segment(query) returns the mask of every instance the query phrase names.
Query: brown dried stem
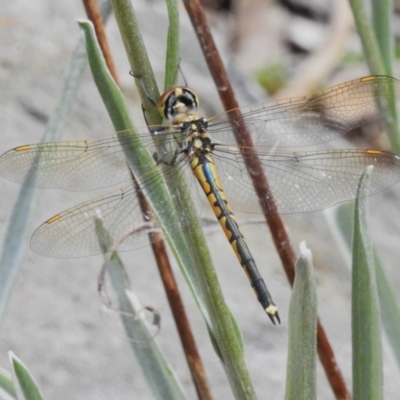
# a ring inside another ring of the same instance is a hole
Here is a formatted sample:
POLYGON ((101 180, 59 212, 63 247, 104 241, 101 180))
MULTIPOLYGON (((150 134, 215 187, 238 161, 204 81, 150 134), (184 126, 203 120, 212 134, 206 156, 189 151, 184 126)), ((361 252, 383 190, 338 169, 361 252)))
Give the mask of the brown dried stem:
MULTIPOLYGON (((282 220, 279 215, 260 162, 252 142, 251 136, 242 121, 236 100, 221 59, 211 34, 202 6, 198 0, 184 0, 184 4, 191 20, 219 94, 224 107, 226 111, 236 110, 228 114, 234 119, 233 129, 237 143, 242 149, 248 172, 252 179, 257 196, 265 201, 260 202, 264 214, 285 272, 291 285, 294 281, 294 267, 296 260, 295 253, 291 246, 290 241, 282 220)), ((332 348, 326 336, 324 329, 318 319, 317 336, 319 356, 333 391, 337 399, 351 399, 351 395, 347 388, 340 370, 336 362, 332 348)))
POLYGON ((84 7, 89 20, 93 23, 97 38, 104 57, 111 74, 118 85, 118 78, 115 66, 110 49, 105 31, 103 22, 100 11, 97 4, 97 0, 83 0, 84 7))

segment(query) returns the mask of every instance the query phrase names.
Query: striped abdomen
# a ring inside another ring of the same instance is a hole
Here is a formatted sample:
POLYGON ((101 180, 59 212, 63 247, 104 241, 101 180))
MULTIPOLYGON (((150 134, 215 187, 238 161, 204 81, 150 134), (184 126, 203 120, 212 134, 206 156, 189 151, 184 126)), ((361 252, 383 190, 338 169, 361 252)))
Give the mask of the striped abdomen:
POLYGON ((279 320, 277 309, 266 286, 264 281, 259 272, 250 251, 240 230, 222 187, 212 157, 208 154, 201 154, 191 159, 191 167, 193 172, 203 189, 214 212, 247 276, 254 291, 260 303, 273 322, 275 317, 279 320))

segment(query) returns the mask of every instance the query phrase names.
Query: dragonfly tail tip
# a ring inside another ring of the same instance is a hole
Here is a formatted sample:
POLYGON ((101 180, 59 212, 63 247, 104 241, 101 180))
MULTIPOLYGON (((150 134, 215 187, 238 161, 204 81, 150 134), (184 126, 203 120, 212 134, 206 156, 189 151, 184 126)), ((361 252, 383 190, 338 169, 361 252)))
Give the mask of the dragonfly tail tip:
POLYGON ((271 305, 265 309, 266 312, 269 317, 274 325, 276 325, 275 321, 275 317, 279 324, 281 324, 281 323, 277 307, 275 305, 271 305))

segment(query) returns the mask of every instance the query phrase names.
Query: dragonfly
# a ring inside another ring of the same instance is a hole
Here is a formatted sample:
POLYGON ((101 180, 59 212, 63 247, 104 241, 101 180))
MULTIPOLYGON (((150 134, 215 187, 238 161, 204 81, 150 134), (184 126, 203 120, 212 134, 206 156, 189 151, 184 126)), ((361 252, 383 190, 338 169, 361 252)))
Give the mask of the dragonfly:
MULTIPOLYGON (((105 252, 97 237, 96 224, 99 219, 115 243, 124 236, 117 250, 133 250, 150 244, 148 234, 155 228, 144 224, 138 198, 138 189, 147 197, 153 196, 166 214, 176 212, 174 203, 156 194, 157 184, 168 181, 170 186, 177 182, 180 172, 194 191, 194 197, 200 197, 195 188, 200 186, 247 276, 261 306, 273 322, 280 322, 278 310, 253 258, 232 210, 254 213, 260 213, 260 202, 267 201, 255 195, 253 183, 246 170, 245 157, 255 152, 264 171, 276 205, 270 212, 285 214, 317 211, 355 198, 359 179, 367 166, 372 165, 373 169, 366 192, 369 197, 400 181, 400 157, 393 153, 372 149, 342 149, 308 150, 307 146, 322 144, 343 136, 355 128, 385 120, 385 112, 399 97, 400 81, 388 76, 368 76, 321 90, 312 95, 284 100, 268 105, 263 104, 241 108, 239 117, 235 110, 210 118, 205 118, 198 112, 199 100, 197 94, 189 87, 179 86, 169 89, 160 97, 157 106, 162 116, 170 120, 170 124, 146 127, 139 131, 138 137, 151 153, 150 162, 141 165, 141 174, 134 177, 137 185, 133 185, 130 171, 127 166, 126 151, 139 149, 138 141, 132 140, 132 131, 119 132, 110 137, 73 141, 24 145, 10 150, 0 157, 0 175, 13 181, 42 188, 59 188, 76 191, 103 188, 127 181, 126 186, 73 207, 50 218, 35 231, 31 240, 31 247, 35 252, 53 257, 83 257, 105 252), (253 149, 238 146, 233 137, 232 124, 245 122, 255 144, 253 149), (154 139, 162 139, 163 147, 154 144, 154 139)), ((179 224, 167 230, 170 236, 182 231, 179 224)), ((185 221, 185 210, 179 210, 181 221, 185 221)), ((111 244, 106 251, 113 251, 111 244)))

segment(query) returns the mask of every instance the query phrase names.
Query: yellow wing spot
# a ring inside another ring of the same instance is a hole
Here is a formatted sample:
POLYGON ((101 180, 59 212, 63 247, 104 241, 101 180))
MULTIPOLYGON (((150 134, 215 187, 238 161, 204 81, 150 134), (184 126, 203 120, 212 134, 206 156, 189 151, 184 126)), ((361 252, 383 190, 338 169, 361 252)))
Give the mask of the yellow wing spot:
POLYGON ((47 224, 50 224, 60 219, 61 217, 61 215, 59 214, 57 214, 46 221, 47 224))
POLYGON ((15 151, 26 151, 30 149, 30 146, 28 145, 25 145, 21 146, 14 148, 15 151))
POLYGON ((371 81, 376 79, 376 76, 367 76, 369 77, 365 77, 361 78, 361 82, 366 82, 371 81))
POLYGON ((381 154, 382 152, 378 150, 367 150, 367 152, 366 150, 367 154, 381 154))

